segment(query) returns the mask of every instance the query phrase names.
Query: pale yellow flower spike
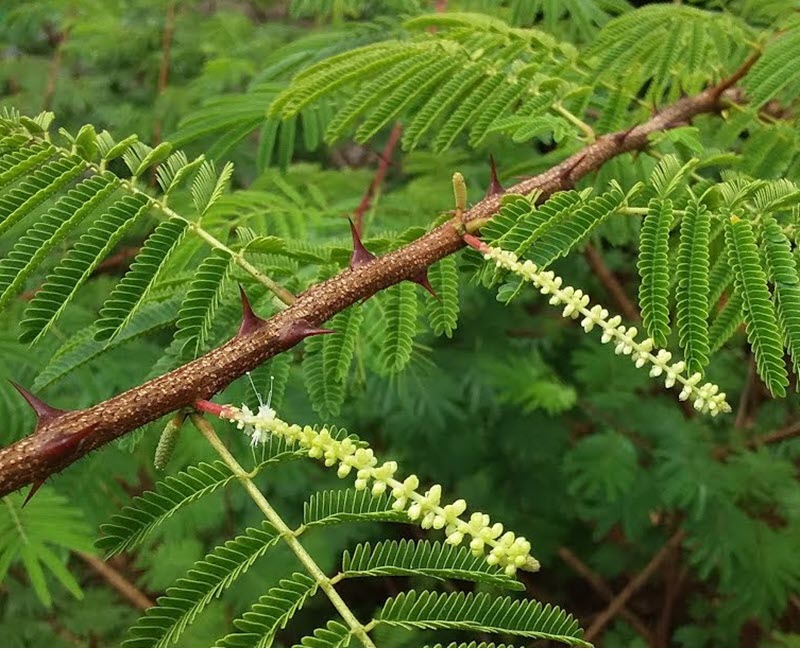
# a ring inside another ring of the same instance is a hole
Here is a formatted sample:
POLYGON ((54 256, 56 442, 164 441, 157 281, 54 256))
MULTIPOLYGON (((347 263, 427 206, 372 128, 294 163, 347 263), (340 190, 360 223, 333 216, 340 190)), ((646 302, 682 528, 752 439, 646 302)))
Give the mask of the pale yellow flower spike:
POLYGON ((450 504, 441 505, 442 487, 435 484, 423 493, 418 491, 420 483, 416 475, 410 475, 401 482, 396 476, 399 466, 393 461, 379 463, 372 450, 347 438, 337 441, 324 426, 318 432, 313 427, 287 423, 276 416, 275 410, 263 404, 254 412, 247 407, 222 406, 203 401, 196 404, 198 408, 233 422, 256 444, 265 442, 269 436, 276 436, 291 444, 298 444, 306 450, 309 457, 321 460, 328 467, 338 466, 337 475, 343 479, 355 472, 355 487, 359 490, 370 488, 373 495, 379 496, 389 491, 393 500, 393 509, 407 512, 409 519, 416 522, 424 529, 443 529, 448 544, 459 545, 468 537, 470 549, 475 556, 484 556, 489 564, 502 567, 508 576, 513 576, 517 570, 538 571, 540 563, 530 555, 531 545, 526 539, 504 529, 502 524, 491 522, 489 516, 479 512, 471 514, 468 521, 461 518, 468 507, 462 498, 450 504))
POLYGON ((532 261, 519 262, 515 253, 486 245, 474 236, 464 235, 465 241, 484 255, 486 261, 493 261, 496 266, 511 271, 537 287, 543 295, 550 295, 550 304, 563 307, 562 316, 574 319, 582 318, 581 325, 587 333, 596 326, 602 329, 601 343, 615 342, 615 353, 628 355, 639 369, 648 363, 652 366, 649 373, 651 377, 664 376, 665 387, 671 388, 677 383, 683 386, 678 398, 682 401, 690 400, 696 410, 714 416, 731 411, 724 392, 720 392, 718 386, 708 382, 701 385, 702 376, 698 371, 687 377, 685 363, 681 361, 672 363, 672 353, 663 349, 656 350, 653 340, 648 338, 641 342, 636 340, 638 332, 636 327, 622 325, 622 318, 618 315, 609 318, 609 311, 600 305, 590 306, 590 298, 582 290, 563 285, 563 280, 551 271, 540 271, 532 261))

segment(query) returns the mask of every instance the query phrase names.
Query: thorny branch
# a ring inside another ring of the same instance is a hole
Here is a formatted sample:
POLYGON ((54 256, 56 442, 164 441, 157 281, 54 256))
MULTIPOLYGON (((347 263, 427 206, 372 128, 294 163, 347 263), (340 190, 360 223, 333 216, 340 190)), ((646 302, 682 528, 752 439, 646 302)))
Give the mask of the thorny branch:
MULTIPOLYGON (((147 423, 201 399, 208 399, 239 377, 277 354, 294 346, 311 330, 353 304, 401 281, 419 278, 430 265, 462 248, 462 223, 454 218, 400 249, 353 268, 346 269, 333 278, 310 287, 288 308, 234 336, 230 341, 179 368, 89 408, 41 418, 35 432, 0 451, 0 497, 30 483, 38 484, 97 448, 147 423)), ((540 189, 542 200, 557 191, 569 189, 580 179, 620 154, 645 149, 651 134, 685 125, 698 115, 719 112, 726 104, 724 93, 746 74, 759 55, 755 53, 730 77, 696 95, 683 98, 632 129, 605 135, 547 171, 508 188, 508 192, 524 194, 540 189)), ((502 193, 489 194, 462 215, 468 229, 475 230, 500 209, 502 193)))

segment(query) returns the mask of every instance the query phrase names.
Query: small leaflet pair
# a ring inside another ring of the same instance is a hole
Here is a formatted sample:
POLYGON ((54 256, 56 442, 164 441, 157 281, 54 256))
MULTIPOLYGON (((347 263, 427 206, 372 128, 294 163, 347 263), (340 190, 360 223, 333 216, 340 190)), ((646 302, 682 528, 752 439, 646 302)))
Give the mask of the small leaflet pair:
MULTIPOLYGON (((81 431, 61 436, 51 440, 42 448, 41 453, 45 458, 53 460, 70 455, 76 451, 84 440, 95 430, 97 424, 92 424, 81 431)), ((33 434, 36 434, 44 427, 68 412, 57 408, 50 406, 14 381, 9 381, 28 403, 37 415, 37 423, 33 434)), ((24 507, 43 484, 45 479, 35 480, 22 506, 24 507)))

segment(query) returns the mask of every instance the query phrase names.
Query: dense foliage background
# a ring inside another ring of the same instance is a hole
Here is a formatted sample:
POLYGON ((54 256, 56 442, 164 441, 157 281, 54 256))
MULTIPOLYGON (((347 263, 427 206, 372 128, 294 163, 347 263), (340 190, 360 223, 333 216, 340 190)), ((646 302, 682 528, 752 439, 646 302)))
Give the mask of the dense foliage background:
MULTIPOLYGON (((663 560, 595 641, 604 645, 728 645, 791 646, 800 640, 800 504, 797 477, 800 443, 791 437, 798 406, 796 394, 773 401, 756 376, 742 330, 713 360, 707 375, 726 389, 735 413, 714 421, 696 415, 630 365, 560 317, 532 292, 505 308, 490 290, 461 281, 457 330, 419 336, 402 373, 386 372, 369 330, 358 343, 354 369, 337 396, 305 386, 302 346, 254 377, 265 394, 270 372, 279 375, 276 403, 287 421, 330 421, 357 432, 381 452, 530 538, 543 570, 525 578, 529 596, 564 606, 588 626, 609 600, 663 550, 663 560), (777 431, 786 441, 761 444, 777 431)), ((586 49, 607 21, 633 9, 625 0, 517 1, 330 0, 326 1, 9 0, 0 7, 0 104, 31 115, 47 109, 72 133, 88 122, 121 138, 133 132, 151 145, 165 139, 188 152, 235 163, 232 192, 219 205, 214 218, 296 239, 308 243, 306 258, 271 269, 294 291, 334 272, 343 259, 313 256, 325 246, 345 246, 349 236, 342 216, 354 213, 373 177, 389 128, 367 144, 322 142, 320 127, 330 106, 289 125, 266 116, 266 107, 301 67, 327 56, 387 37, 410 15, 436 10, 484 12, 522 26, 536 25, 561 40, 586 49)), ((18 494, 0 504, 0 644, 7 646, 89 646, 118 644, 148 598, 151 602, 208 551, 261 519, 241 490, 220 491, 177 513, 138 549, 104 564, 93 545, 98 529, 124 504, 163 477, 152 461, 161 421, 93 455, 49 482, 22 514, 18 494), (45 575, 34 556, 42 545, 53 550, 45 575)), ((93 352, 78 367, 71 366, 68 351, 87 340, 80 337, 154 224, 149 221, 127 235, 48 336, 30 347, 17 341, 21 315, 42 275, 28 281, 28 291, 0 317, 0 376, 43 387, 41 393, 57 407, 83 407, 113 396, 231 336, 238 314, 236 283, 228 285, 206 340, 190 349, 172 341, 173 322, 93 352)), ((459 141, 442 152, 395 150, 385 181, 364 217, 369 236, 429 224, 452 207, 451 173, 464 172, 472 200, 480 199, 489 183, 489 152, 497 159, 504 184, 547 168, 580 146, 572 132, 520 142, 493 133, 474 149, 459 141)), ((698 119, 687 143, 663 141, 663 152, 734 152, 739 172, 798 181, 797 129, 777 116, 760 131, 722 133, 712 117, 698 119)), ((631 297, 636 295, 636 218, 606 224, 589 252, 558 261, 558 273, 609 303, 597 264, 610 269, 631 297)), ((281 546, 259 561, 182 636, 181 645, 206 645, 231 630, 231 622, 279 578, 299 568, 281 546)), ((308 493, 338 485, 335 476, 314 464, 289 464, 258 480, 286 517, 296 523, 308 493)), ((323 568, 331 570, 345 549, 364 539, 423 535, 418 529, 377 524, 368 528, 333 527, 304 540, 323 568)), ((34 418, 10 386, 0 385, 0 445, 29 433, 34 418)), ((727 10, 757 29, 785 15, 792 2, 691 2, 709 10, 727 10)), ((625 155, 581 183, 584 188, 616 178, 627 188, 654 168, 655 158, 625 155)), ((399 588, 395 578, 343 584, 342 592, 357 610, 368 611, 399 588)), ((214 457, 204 440, 187 427, 165 472, 214 457)), ((327 601, 317 598, 299 613, 286 637, 301 637, 330 617, 327 601)), ((375 638, 383 644, 436 642, 426 631, 375 638)), ((237 381, 224 395, 229 402, 254 401, 246 381, 237 381)), ((430 316, 437 306, 416 286, 420 319, 430 316)), ((631 125, 648 116, 644 108, 607 127, 631 125)), ((229 428, 224 432, 243 457, 247 441, 229 428)), ((647 99, 659 107, 682 91, 647 99)), ((276 309, 262 293, 257 301, 262 310, 276 309)))

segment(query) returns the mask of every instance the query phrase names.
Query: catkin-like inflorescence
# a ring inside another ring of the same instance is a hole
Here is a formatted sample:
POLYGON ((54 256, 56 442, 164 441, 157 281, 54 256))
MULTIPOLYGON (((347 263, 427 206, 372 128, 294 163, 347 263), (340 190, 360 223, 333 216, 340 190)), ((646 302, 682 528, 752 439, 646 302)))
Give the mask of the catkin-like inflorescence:
POLYGON ((337 467, 337 475, 342 479, 355 474, 355 489, 362 490, 369 488, 375 497, 390 492, 395 511, 406 511, 410 520, 417 522, 424 529, 443 529, 448 543, 458 545, 467 540, 472 551, 476 556, 485 556, 488 563, 502 567, 508 575, 514 575, 517 570, 538 571, 539 563, 530 555, 531 543, 524 538, 504 529, 501 523, 492 523, 488 515, 479 512, 473 513, 466 520, 462 517, 468 507, 462 498, 450 504, 442 504, 442 485, 434 485, 423 493, 419 491, 420 482, 416 475, 410 475, 401 481, 398 477, 398 465, 395 461, 379 462, 372 449, 350 438, 336 439, 325 426, 318 430, 311 427, 288 423, 278 418, 274 409, 262 404, 255 412, 247 407, 223 406, 215 409, 220 417, 232 421, 249 436, 253 445, 263 444, 273 435, 293 444, 302 446, 310 457, 322 461, 328 467, 337 467))
POLYGON ((602 330, 601 343, 615 342, 615 354, 628 355, 638 368, 650 364, 650 377, 664 376, 665 386, 670 389, 677 383, 682 387, 679 397, 681 401, 689 400, 696 410, 715 416, 721 412, 730 412, 731 408, 717 385, 710 383, 700 384, 703 375, 698 372, 687 375, 685 361, 672 362, 672 353, 664 349, 655 349, 654 341, 650 338, 640 341, 636 340, 638 332, 636 327, 625 327, 619 314, 609 317, 609 311, 600 305, 591 306, 589 296, 579 289, 563 285, 563 280, 551 271, 542 271, 531 261, 520 262, 514 253, 486 245, 473 237, 468 242, 479 250, 487 261, 493 261, 498 268, 503 268, 518 275, 538 288, 542 294, 550 296, 550 304, 563 307, 562 316, 574 319, 582 318, 581 325, 587 333, 597 326, 602 330))

